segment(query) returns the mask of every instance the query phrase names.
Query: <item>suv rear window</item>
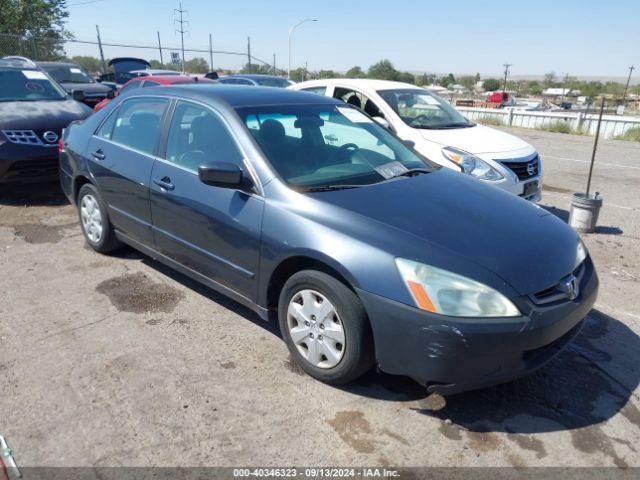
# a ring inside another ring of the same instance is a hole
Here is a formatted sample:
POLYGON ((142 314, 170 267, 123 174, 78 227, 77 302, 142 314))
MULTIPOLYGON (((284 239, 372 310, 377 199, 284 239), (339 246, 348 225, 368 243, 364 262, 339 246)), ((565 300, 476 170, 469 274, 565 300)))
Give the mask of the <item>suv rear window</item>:
POLYGON ((25 70, 10 68, 0 68, 0 102, 19 101, 62 100, 67 98, 66 93, 59 87, 54 84, 45 73, 39 70, 25 70))

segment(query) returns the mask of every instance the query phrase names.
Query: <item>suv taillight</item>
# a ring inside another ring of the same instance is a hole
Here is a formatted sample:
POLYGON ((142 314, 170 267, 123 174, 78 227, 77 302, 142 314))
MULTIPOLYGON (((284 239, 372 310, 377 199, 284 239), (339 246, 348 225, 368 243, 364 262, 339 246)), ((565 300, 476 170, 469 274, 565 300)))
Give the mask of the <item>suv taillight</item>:
POLYGON ((62 139, 59 139, 58 142, 58 152, 61 153, 64 151, 64 145, 62 139))

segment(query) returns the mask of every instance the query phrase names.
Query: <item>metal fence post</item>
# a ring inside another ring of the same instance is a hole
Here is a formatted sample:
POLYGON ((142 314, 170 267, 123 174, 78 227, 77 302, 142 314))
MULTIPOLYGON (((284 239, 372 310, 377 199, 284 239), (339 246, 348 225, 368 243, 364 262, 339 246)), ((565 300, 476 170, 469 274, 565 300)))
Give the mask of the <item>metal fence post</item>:
POLYGON ((210 68, 212 72, 214 71, 213 54, 213 49, 212 34, 209 34, 209 44, 210 64, 210 68))
POLYGON ((159 31, 157 31, 158 46, 160 57, 160 62, 162 66, 164 66, 162 49, 160 35, 159 31))
POLYGON ((97 38, 100 56, 103 69, 102 73, 106 73, 107 69, 104 57, 101 39, 100 33, 98 24, 96 26, 97 38))
POLYGON ((251 54, 251 44, 250 37, 248 37, 247 42, 247 54, 248 62, 247 67, 248 73, 252 73, 251 54))
POLYGON ((508 125, 511 126, 512 126, 513 120, 513 109, 511 109, 509 110, 508 121, 508 125))

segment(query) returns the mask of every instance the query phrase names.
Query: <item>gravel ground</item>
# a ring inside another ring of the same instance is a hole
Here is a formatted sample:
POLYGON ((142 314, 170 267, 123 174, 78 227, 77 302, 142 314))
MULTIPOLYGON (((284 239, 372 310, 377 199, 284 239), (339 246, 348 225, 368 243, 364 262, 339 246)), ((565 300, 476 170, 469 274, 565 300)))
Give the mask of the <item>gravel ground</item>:
MULTIPOLYGON (((252 312, 129 249, 111 257, 96 254, 84 245, 74 208, 68 205, 55 186, 0 187, 0 372, 0 433, 8 438, 20 466, 284 466, 289 465, 490 466, 640 466, 639 362, 640 340, 640 144, 602 140, 592 186, 606 198, 597 233, 584 236, 599 271, 602 291, 582 333, 563 353, 538 372, 512 383, 450 397, 426 396, 423 390, 409 379, 371 373, 346 388, 332 388, 311 379, 293 365, 275 327, 258 319, 252 312)), ((538 147, 544 163, 544 206, 566 219, 572 191, 583 190, 593 138, 524 130, 510 130, 538 147)))

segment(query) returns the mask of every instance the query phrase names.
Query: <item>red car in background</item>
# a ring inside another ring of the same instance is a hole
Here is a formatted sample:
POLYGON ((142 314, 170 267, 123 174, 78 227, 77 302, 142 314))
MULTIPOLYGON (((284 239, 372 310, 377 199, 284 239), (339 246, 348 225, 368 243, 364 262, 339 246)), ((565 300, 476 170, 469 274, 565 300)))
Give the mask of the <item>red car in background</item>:
MULTIPOLYGON (((130 80, 122 86, 116 95, 128 91, 139 88, 158 86, 163 86, 181 84, 192 84, 199 83, 206 84, 219 83, 216 81, 205 78, 201 78, 184 75, 158 75, 156 76, 144 76, 136 77, 130 80)), ((110 101, 110 99, 106 98, 94 106, 94 113, 105 107, 110 101)))

